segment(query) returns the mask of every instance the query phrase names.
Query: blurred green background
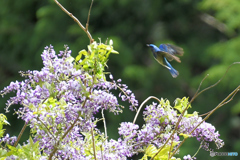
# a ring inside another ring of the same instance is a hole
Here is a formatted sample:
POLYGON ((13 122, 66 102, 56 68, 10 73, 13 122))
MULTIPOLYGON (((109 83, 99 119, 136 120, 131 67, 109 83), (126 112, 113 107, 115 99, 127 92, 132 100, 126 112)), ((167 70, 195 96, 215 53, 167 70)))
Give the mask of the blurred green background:
MULTIPOLYGON (((240 62, 240 0, 201 0, 118 0, 95 0, 92 7, 89 30, 96 41, 99 37, 104 43, 107 38, 113 39, 115 50, 119 51, 120 55, 111 55, 108 65, 108 71, 112 72, 115 79, 121 78, 124 83, 133 91, 140 104, 149 96, 155 96, 169 99, 172 105, 175 99, 186 96, 192 98, 199 84, 206 74, 210 74, 204 82, 201 88, 206 87, 218 81, 224 74, 228 66, 234 62, 240 62), (172 66, 179 71, 180 75, 174 80, 168 70, 164 68, 155 61, 149 49, 146 45, 150 43, 157 45, 164 43, 171 43, 184 48, 185 54, 181 57, 182 63, 172 62, 172 66)), ((8 85, 11 81, 22 80, 17 71, 40 70, 42 66, 41 54, 45 46, 52 44, 56 51, 63 50, 64 43, 68 45, 72 51, 72 55, 76 56, 80 50, 87 49, 90 40, 74 21, 67 15, 51 0, 27 0, 23 1, 7 0, 0 0, 0 89, 8 85)), ((235 98, 228 104, 224 106, 213 114, 208 121, 216 127, 225 143, 224 147, 216 152, 240 152, 240 97, 238 93, 235 98)), ((201 94, 193 103, 192 111, 196 110, 201 114, 208 112, 212 109, 240 84, 240 65, 233 65, 219 85, 201 94)), ((91 0, 58 0, 85 25, 91 0)), ((121 121, 133 121, 135 113, 130 111, 125 103, 121 103, 126 105, 123 114, 116 116, 106 113, 108 129, 110 138, 118 138, 117 129, 121 121)), ((17 136, 23 125, 12 112, 20 106, 15 105, 11 107, 11 113, 6 114, 11 125, 6 128, 9 134, 17 136)), ((179 157, 188 154, 193 155, 199 146, 195 139, 189 139, 182 148, 179 157)), ((6 101, 13 93, 0 99, 0 112, 4 112, 6 101)), ((198 159, 209 158, 209 152, 202 150, 197 154, 198 159)), ((210 159, 240 159, 237 157, 214 157, 210 159)), ((143 124, 142 116, 138 116, 137 124, 143 124)), ((25 131, 25 137, 22 141, 28 138, 28 131, 25 131)))

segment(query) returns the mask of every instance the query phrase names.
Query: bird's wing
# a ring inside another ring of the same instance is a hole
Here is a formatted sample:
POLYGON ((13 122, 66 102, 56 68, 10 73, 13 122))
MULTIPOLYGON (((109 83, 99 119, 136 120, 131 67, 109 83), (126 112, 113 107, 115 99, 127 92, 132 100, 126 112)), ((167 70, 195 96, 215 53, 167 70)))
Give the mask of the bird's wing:
POLYGON ((181 63, 181 62, 180 58, 174 55, 164 51, 160 51, 156 53, 158 54, 156 55, 161 55, 167 58, 167 60, 172 61, 172 60, 176 60, 177 62, 181 63))
POLYGON ((180 63, 180 61, 181 63, 180 58, 179 59, 176 55, 182 56, 184 52, 183 53, 183 49, 177 46, 176 46, 169 44, 160 44, 159 49, 163 55, 165 57, 170 61, 174 60, 173 59, 180 63))
POLYGON ((171 54, 176 55, 183 56, 184 53, 183 48, 173 45, 169 44, 167 44, 168 52, 171 54))

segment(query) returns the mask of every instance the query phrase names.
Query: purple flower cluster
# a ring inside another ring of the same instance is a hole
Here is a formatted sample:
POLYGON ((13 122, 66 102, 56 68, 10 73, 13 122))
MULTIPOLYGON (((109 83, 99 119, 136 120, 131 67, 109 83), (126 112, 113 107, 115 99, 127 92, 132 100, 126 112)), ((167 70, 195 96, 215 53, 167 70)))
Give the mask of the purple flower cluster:
POLYGON ((121 83, 121 79, 116 80, 118 81, 113 80, 113 76, 110 74, 109 78, 112 80, 112 84, 114 84, 116 90, 117 88, 118 87, 122 92, 119 93, 119 97, 121 97, 122 101, 127 101, 131 104, 129 108, 133 111, 134 110, 136 110, 136 108, 134 107, 138 106, 138 102, 135 98, 135 96, 129 88, 128 90, 128 86, 125 84, 121 84, 120 81, 121 83))
MULTIPOLYGON (((128 150, 132 153, 137 153, 142 152, 148 145, 152 144, 158 148, 162 147, 165 143, 170 137, 174 131, 174 130, 179 118, 179 113, 170 106, 168 101, 161 99, 160 104, 154 103, 152 105, 146 106, 144 113, 143 111, 145 123, 140 129, 137 124, 122 122, 119 129, 119 133, 122 137, 121 142, 123 144, 127 144, 128 150)), ((196 112, 191 116, 184 116, 180 122, 177 130, 173 135, 170 141, 165 145, 171 145, 171 143, 176 142, 177 145, 174 146, 173 149, 177 148, 181 141, 179 137, 183 134, 188 135, 188 137, 196 137, 197 140, 203 142, 201 143, 206 145, 201 147, 209 150, 207 143, 214 141, 218 149, 223 147, 224 143, 219 137, 219 133, 215 131, 215 127, 208 123, 204 121, 202 123, 202 118, 198 116, 196 112), (194 129, 199 123, 200 125, 194 131, 194 129)), ((184 158, 189 160, 189 155, 184 158)))
MULTIPOLYGON (((138 101, 135 98, 134 94, 129 90, 125 84, 120 84, 121 80, 114 81, 111 74, 110 76, 111 82, 94 77, 94 72, 85 70, 79 66, 75 62, 73 57, 71 57, 71 52, 67 46, 65 47, 65 51, 61 51, 59 55, 56 55, 53 46, 46 47, 41 56, 43 61, 43 67, 41 71, 33 70, 35 71, 20 72, 22 76, 26 77, 26 80, 19 82, 11 82, 9 86, 5 87, 1 92, 2 96, 10 92, 16 91, 16 96, 12 97, 8 100, 6 109, 7 111, 12 104, 20 104, 23 106, 16 110, 19 117, 29 124, 34 142, 38 141, 40 147, 45 155, 50 155, 55 148, 58 148, 54 155, 55 158, 66 159, 93 159, 92 150, 88 153, 86 151, 87 147, 86 143, 87 137, 81 133, 89 132, 93 129, 95 134, 94 136, 101 134, 100 133, 96 126, 94 114, 102 110, 108 110, 116 115, 121 111, 121 107, 116 97, 112 94, 110 90, 115 89, 119 89, 125 96, 124 100, 128 100, 130 103, 130 109, 138 105, 138 101)), ((117 157, 124 157, 116 151, 113 151, 114 145, 118 143, 113 140, 105 142, 101 141, 104 150, 95 150, 100 160, 103 151, 107 159, 111 159, 111 155, 117 157)))
POLYGON ((4 143, 7 144, 13 145, 17 139, 17 137, 16 136, 10 137, 9 134, 6 134, 4 137, 0 138, 0 144, 4 143))
POLYGON ((191 134, 192 137, 196 137, 197 140, 202 142, 202 148, 206 150, 209 150, 209 143, 211 142, 215 142, 217 149, 221 148, 224 144, 223 140, 219 139, 220 134, 216 130, 214 126, 204 121, 202 123, 202 119, 200 116, 199 118, 196 112, 193 116, 189 117, 183 117, 183 118, 179 125, 180 125, 179 131, 182 133, 186 134, 190 134, 191 131, 193 131, 191 134), (200 124, 195 130, 193 129, 199 124, 200 124))

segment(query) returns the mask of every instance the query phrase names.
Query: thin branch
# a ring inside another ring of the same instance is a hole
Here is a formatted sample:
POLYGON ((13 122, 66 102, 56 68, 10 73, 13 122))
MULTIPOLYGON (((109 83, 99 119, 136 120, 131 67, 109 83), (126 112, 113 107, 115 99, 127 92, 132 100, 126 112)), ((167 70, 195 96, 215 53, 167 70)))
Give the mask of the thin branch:
POLYGON ((160 104, 160 100, 157 98, 153 96, 148 97, 145 101, 144 99, 144 103, 143 101, 139 108, 137 112, 133 121, 133 124, 135 124, 137 118, 141 110, 141 109, 146 102, 151 99, 157 99, 155 100, 159 101, 160 104))
POLYGON ((102 113, 104 127, 105 134, 105 138, 107 138, 107 132, 106 121, 104 115, 104 110, 103 108, 101 113, 102 113))
POLYGON ((87 35, 90 41, 90 45, 94 40, 91 35, 87 28, 85 28, 79 20, 71 13, 66 9, 56 0, 53 1, 68 15, 82 28, 87 35))
POLYGON ((103 148, 101 144, 100 148, 101 146, 101 160, 105 160, 103 158, 103 148))
POLYGON ((95 146, 94 137, 93 128, 91 128, 91 132, 92 138, 93 147, 94 159, 97 160, 96 155, 95 146))
POLYGON ((16 147, 22 135, 26 128, 28 123, 26 121, 20 133, 19 134, 17 139, 15 143, 14 142, 14 147, 16 147))
MULTIPOLYGON (((233 96, 232 94, 232 96, 228 101, 223 103, 221 106, 222 106, 228 103, 233 100, 233 98, 235 95, 235 93, 236 95, 239 90, 235 92, 233 96)), ((199 117, 201 117, 207 115, 212 112, 215 108, 214 109, 204 114, 199 115, 199 117)))
MULTIPOLYGON (((119 86, 116 84, 112 82, 108 82, 114 85, 127 97, 128 97, 127 93, 123 91, 123 89, 119 86)), ((130 103, 133 105, 135 110, 137 111, 136 107, 134 106, 134 102, 131 101, 131 99, 129 99, 130 103)))
POLYGON ((86 30, 88 31, 89 22, 91 9, 93 4, 93 1, 95 0, 92 0, 89 10, 88 17, 86 25, 86 30))
POLYGON ((202 80, 199 85, 197 90, 190 102, 190 104, 193 100, 194 102, 194 100, 198 95, 198 93, 203 82, 209 75, 208 73, 202 80))
MULTIPOLYGON (((65 133, 58 141, 54 147, 53 151, 50 153, 49 160, 51 160, 53 156, 56 152, 58 149, 58 147, 57 147, 60 143, 60 141, 64 139, 67 135, 73 128, 76 124, 79 119, 80 113, 75 120, 65 133)), ((84 107, 88 99, 86 98, 84 102, 83 103, 83 107, 84 107)))
MULTIPOLYGON (((226 71, 224 75, 222 76, 220 80, 219 80, 214 84, 204 89, 199 93, 196 95, 195 93, 194 97, 195 95, 197 96, 192 98, 193 100, 203 92, 215 86, 219 83, 220 83, 220 82, 226 75, 231 66, 236 64, 240 64, 240 62, 235 62, 230 65, 229 66, 226 71)), ((206 115, 212 111, 210 111, 204 114, 198 116, 202 116, 206 115)))
POLYGON ((193 159, 195 157, 202 147, 202 142, 204 141, 202 141, 199 146, 198 150, 196 152, 193 156, 190 157, 193 159))
MULTIPOLYGON (((235 62, 230 65, 228 67, 226 71, 223 76, 222 76, 220 80, 219 80, 214 84, 204 89, 200 92, 198 93, 194 99, 202 93, 207 90, 213 87, 214 87, 221 82, 221 80, 225 77, 228 72, 228 71, 231 67, 231 66, 236 64, 240 64, 240 62, 235 62)), ((204 77, 204 79, 205 79, 205 78, 204 77)))
MULTIPOLYGON (((240 85, 232 92, 220 103, 211 111, 210 112, 193 130, 188 134, 191 135, 194 131, 195 129, 196 131, 197 127, 198 127, 205 121, 218 109, 224 105, 228 103, 232 100, 233 100, 233 98, 240 89, 240 85)), ((171 157, 173 156, 180 147, 187 139, 187 138, 183 139, 182 141, 172 154, 171 157)))
POLYGON ((41 122, 43 126, 47 129, 48 132, 46 132, 50 138, 50 134, 55 140, 56 142, 57 140, 55 136, 54 136, 46 125, 46 123, 45 125, 39 117, 36 118, 36 119, 41 122))
MULTIPOLYGON (((176 124, 173 131, 170 136, 161 147, 158 151, 150 160, 153 160, 155 156, 157 156, 161 151, 164 147, 170 140, 171 138, 172 140, 173 136, 177 130, 180 123, 182 119, 184 114, 188 108, 188 107, 191 103, 191 101, 195 100, 193 99, 189 102, 188 102, 186 106, 180 115, 176 124)), ((205 76, 203 80, 201 82, 198 89, 199 91, 202 82, 204 81, 207 76, 205 76)), ((194 97, 196 95, 195 93, 194 97)))

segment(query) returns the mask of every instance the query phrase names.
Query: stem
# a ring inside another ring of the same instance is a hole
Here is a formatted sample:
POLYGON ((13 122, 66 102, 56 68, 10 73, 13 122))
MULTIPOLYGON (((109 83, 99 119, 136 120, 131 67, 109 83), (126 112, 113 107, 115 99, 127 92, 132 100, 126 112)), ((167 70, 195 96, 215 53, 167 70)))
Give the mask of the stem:
MULTIPOLYGON (((195 129, 196 131, 197 127, 198 127, 211 116, 209 115, 212 115, 213 113, 214 112, 218 109, 224 105, 228 103, 232 100, 233 100, 233 98, 240 89, 240 85, 232 92, 221 102, 211 111, 210 112, 193 130, 188 134, 191 135, 194 131, 195 129)), ((175 150, 172 154, 170 158, 173 156, 180 147, 186 140, 188 138, 185 138, 175 150)))
POLYGON ((14 144, 14 147, 16 147, 23 133, 26 128, 28 123, 26 121, 21 131, 18 136, 17 140, 14 144))
POLYGON ((197 90, 190 102, 190 103, 194 101, 197 96, 202 93, 202 91, 199 93, 198 93, 203 82, 209 75, 208 73, 202 80, 199 85, 197 90))
POLYGON ((79 20, 71 13, 66 9, 56 0, 53 1, 68 15, 78 24, 87 35, 90 41, 90 44, 93 43, 94 40, 91 35, 87 28, 85 28, 79 20))
MULTIPOLYGON (((204 120, 205 122, 210 116, 214 112, 218 109, 224 105, 228 103, 232 100, 234 99, 232 98, 236 95, 237 91, 238 93, 240 89, 240 85, 232 92, 221 102, 205 117, 202 121, 201 124, 204 120)), ((190 132, 190 134, 197 128, 200 124, 196 126, 193 130, 193 131, 190 132)))
POLYGON ((104 115, 104 110, 103 108, 101 113, 102 113, 104 127, 105 134, 105 138, 107 138, 107 130, 106 123, 104 115))
POLYGON ((46 132, 49 136, 50 138, 50 134, 55 140, 56 141, 57 141, 55 136, 54 136, 46 125, 38 118, 36 118, 37 120, 41 122, 44 127, 45 127, 48 132, 46 132))
POLYGON ((91 128, 91 132, 92 136, 93 147, 94 159, 97 160, 96 155, 95 146, 94 137, 93 128, 91 128))
MULTIPOLYGON (((236 64, 240 64, 240 62, 235 62, 230 65, 229 66, 224 74, 221 78, 220 80, 219 80, 214 84, 204 89, 200 92, 198 94, 194 94, 196 95, 194 98, 194 99, 202 93, 207 90, 215 86, 219 83, 221 82, 221 81, 226 75, 228 71, 231 67, 231 66, 236 64)), ((208 75, 207 76, 201 81, 205 80, 205 79, 208 75)), ((201 85, 200 85, 198 89, 199 90, 201 85)))
MULTIPOLYGON (((172 147, 173 141, 173 136, 171 140, 172 141, 169 151, 170 151, 173 149, 173 145, 172 147)), ((168 160, 170 159, 171 152, 170 152, 168 154, 168 160)))
MULTIPOLYGON (((173 139, 173 136, 177 130, 179 124, 182 119, 183 116, 185 112, 188 108, 189 104, 190 106, 191 101, 193 101, 193 99, 189 102, 188 103, 180 115, 173 131, 170 136, 166 141, 161 147, 158 151, 151 159, 152 160, 153 160, 154 157, 158 155, 156 154, 159 154, 164 147, 170 140, 171 139, 173 139)), ((201 86, 201 83, 200 84, 201 86)))
POLYGON ((104 160, 103 157, 103 148, 101 144, 101 159, 104 160))
POLYGON ((94 0, 92 0, 89 10, 88 17, 86 25, 86 30, 88 30, 89 23, 90 15, 91 10, 93 3, 94 0))
MULTIPOLYGON (((116 84, 112 82, 108 82, 114 85, 127 97, 129 97, 126 92, 123 91, 121 87, 116 84)), ((137 112, 136 106, 135 108, 134 103, 135 102, 130 101, 132 100, 130 98, 129 101, 134 107, 137 112)))
POLYGON ((139 108, 137 112, 133 121, 133 124, 135 124, 137 118, 140 112, 140 111, 145 103, 149 100, 152 99, 157 99, 155 100, 159 101, 160 104, 160 100, 157 98, 153 96, 151 96, 149 97, 145 100, 144 101, 139 108))
MULTIPOLYGON (((49 160, 51 160, 53 156, 56 152, 58 149, 56 146, 57 146, 61 143, 59 142, 64 139, 67 135, 73 128, 77 122, 79 118, 80 115, 79 114, 73 123, 65 133, 58 141, 54 147, 54 148, 49 157, 49 160)), ((83 108, 84 107, 88 99, 86 98, 83 104, 83 108)))
POLYGON ((201 142, 199 147, 195 154, 190 158, 194 158, 200 150, 202 146, 202 142, 201 142))

